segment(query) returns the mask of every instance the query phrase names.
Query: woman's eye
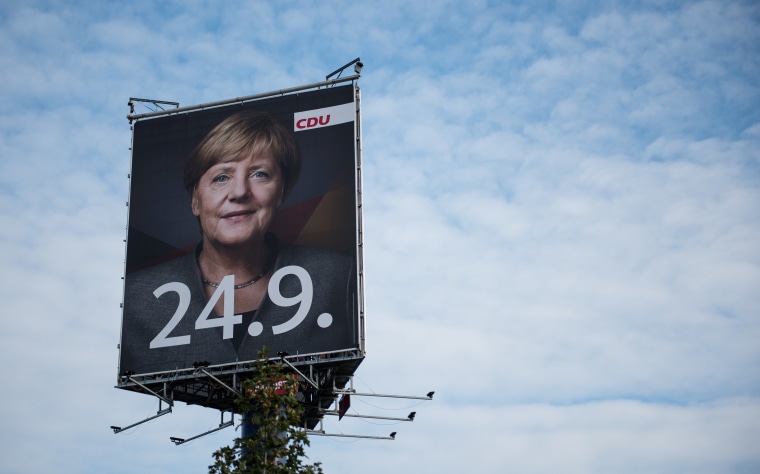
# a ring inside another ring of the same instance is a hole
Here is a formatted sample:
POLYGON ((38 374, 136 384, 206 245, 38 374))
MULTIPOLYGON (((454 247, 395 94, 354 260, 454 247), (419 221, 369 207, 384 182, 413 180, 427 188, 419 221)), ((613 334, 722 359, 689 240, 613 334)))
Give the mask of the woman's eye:
POLYGON ((220 175, 216 177, 213 180, 214 183, 225 183, 229 180, 229 176, 225 175, 220 175))
POLYGON ((260 178, 265 178, 269 175, 266 172, 262 171, 256 171, 251 175, 255 178, 262 179, 260 178))

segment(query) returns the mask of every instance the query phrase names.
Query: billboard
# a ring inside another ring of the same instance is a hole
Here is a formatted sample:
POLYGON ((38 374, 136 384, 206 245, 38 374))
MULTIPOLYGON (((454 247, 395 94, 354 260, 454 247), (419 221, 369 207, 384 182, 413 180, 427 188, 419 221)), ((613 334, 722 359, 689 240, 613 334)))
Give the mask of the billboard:
POLYGON ((352 84, 136 120, 133 127, 129 214, 119 373, 158 374, 189 370, 197 366, 221 366, 255 360, 263 346, 271 356, 282 352, 315 360, 334 352, 358 350, 363 354, 361 274, 359 176, 357 171, 358 117, 357 89, 352 84))

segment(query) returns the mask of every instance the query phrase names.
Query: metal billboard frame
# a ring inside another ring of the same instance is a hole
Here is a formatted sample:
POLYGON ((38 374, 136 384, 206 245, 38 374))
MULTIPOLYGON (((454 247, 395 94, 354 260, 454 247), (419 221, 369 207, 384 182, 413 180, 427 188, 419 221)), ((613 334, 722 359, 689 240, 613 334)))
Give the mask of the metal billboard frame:
MULTIPOLYGON (((356 247, 358 318, 358 348, 354 349, 303 355, 278 354, 282 362, 290 366, 298 375, 303 390, 301 395, 306 411, 305 418, 316 421, 308 423, 313 427, 337 397, 336 390, 342 389, 364 359, 366 349, 362 198, 362 164, 360 98, 360 89, 356 82, 360 74, 264 93, 190 106, 155 111, 136 115, 130 99, 131 110, 127 117, 131 126, 136 121, 209 109, 237 103, 249 103, 261 99, 288 95, 303 91, 330 87, 342 83, 351 82, 354 90, 355 120, 356 210, 356 247)), ((199 361, 191 368, 137 374, 119 370, 115 388, 151 395, 168 404, 168 409, 159 411, 156 416, 170 412, 175 401, 234 412, 234 400, 238 396, 241 383, 255 371, 254 360, 213 365, 199 361)), ((152 102, 146 99, 139 99, 145 102, 152 102)), ((152 101, 160 103, 169 103, 162 101, 152 101)))

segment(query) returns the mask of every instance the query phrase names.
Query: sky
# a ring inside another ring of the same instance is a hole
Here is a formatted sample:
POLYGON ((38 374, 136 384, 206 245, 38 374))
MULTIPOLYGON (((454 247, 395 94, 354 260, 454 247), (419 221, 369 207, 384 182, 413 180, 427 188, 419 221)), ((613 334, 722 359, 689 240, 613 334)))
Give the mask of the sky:
POLYGON ((433 401, 355 397, 356 413, 396 417, 417 411, 414 422, 325 419, 327 432, 379 436, 397 432, 395 441, 313 436, 307 454, 329 473, 677 473, 760 473, 760 149, 760 5, 752 1, 408 1, 365 2, 233 1, 30 1, 0 3, 0 296, 4 308, 0 332, 0 471, 7 473, 205 473, 213 452, 241 433, 231 427, 178 447, 168 437, 188 438, 219 425, 219 412, 178 404, 172 414, 115 435, 109 425, 125 426, 157 412, 156 398, 116 389, 130 161, 129 96, 193 105, 313 83, 358 56, 365 65, 361 76, 367 333, 367 357, 353 380, 356 391, 421 396, 434 389, 433 401))

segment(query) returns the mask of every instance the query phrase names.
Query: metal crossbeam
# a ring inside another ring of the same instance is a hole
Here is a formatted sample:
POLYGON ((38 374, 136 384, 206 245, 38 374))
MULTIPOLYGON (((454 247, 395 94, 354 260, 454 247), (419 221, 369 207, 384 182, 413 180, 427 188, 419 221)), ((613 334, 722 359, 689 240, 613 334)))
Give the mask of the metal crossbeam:
POLYGON ((149 393, 155 396, 161 400, 169 405, 170 407, 173 406, 173 401, 165 397, 160 395, 156 392, 132 378, 131 374, 130 376, 127 376, 127 379, 149 393))
POLYGON ((241 393, 235 389, 229 386, 222 381, 218 378, 213 375, 203 368, 199 368, 198 370, 203 373, 210 378, 235 395, 238 397, 242 397, 241 393))
POLYGON ((288 355, 285 353, 279 353, 280 357, 280 360, 288 366, 309 383, 313 387, 318 390, 320 389, 319 385, 304 374, 299 370, 285 358, 288 355))

